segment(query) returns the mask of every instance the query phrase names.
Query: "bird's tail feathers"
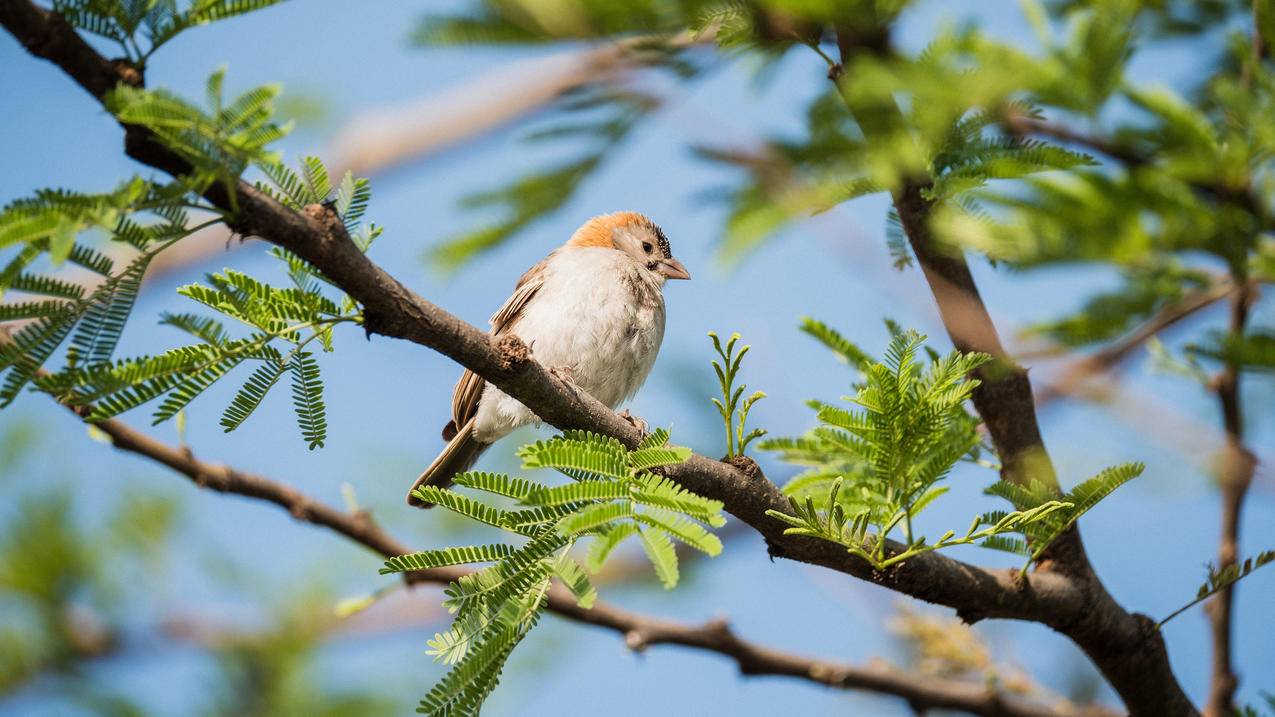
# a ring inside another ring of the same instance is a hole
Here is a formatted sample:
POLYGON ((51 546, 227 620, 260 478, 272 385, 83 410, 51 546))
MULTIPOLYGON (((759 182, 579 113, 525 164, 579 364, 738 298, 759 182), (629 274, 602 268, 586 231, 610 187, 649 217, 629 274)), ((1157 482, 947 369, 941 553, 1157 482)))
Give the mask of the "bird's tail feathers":
POLYGON ((413 493, 418 487, 429 485, 445 488, 453 484, 453 478, 456 474, 468 470, 490 444, 474 440, 473 433, 476 419, 472 419, 455 432, 443 450, 415 481, 407 497, 408 505, 430 509, 434 504, 419 500, 413 493))

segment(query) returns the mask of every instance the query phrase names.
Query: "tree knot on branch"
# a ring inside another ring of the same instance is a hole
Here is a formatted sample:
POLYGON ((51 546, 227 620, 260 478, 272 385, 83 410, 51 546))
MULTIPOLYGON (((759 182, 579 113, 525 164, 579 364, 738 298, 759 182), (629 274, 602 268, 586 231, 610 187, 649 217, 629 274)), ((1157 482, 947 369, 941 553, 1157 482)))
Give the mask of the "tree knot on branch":
POLYGON ((640 630, 635 628, 626 632, 624 636, 624 641, 627 648, 634 652, 639 653, 644 652, 649 645, 647 638, 640 630))
POLYGON ((519 338, 511 334, 506 334, 499 337, 495 344, 499 356, 501 371, 514 371, 531 360, 531 349, 519 338))
POLYGON ((329 203, 308 204, 302 208, 302 214, 319 224, 325 236, 331 238, 337 238, 347 236, 340 216, 333 205, 329 203))
POLYGON ((125 58, 115 58, 110 61, 113 69, 121 82, 132 87, 145 87, 144 75, 141 69, 125 58))
POLYGON ((724 462, 738 470, 751 480, 755 480, 762 476, 761 469, 755 460, 745 455, 739 455, 724 460, 724 462))

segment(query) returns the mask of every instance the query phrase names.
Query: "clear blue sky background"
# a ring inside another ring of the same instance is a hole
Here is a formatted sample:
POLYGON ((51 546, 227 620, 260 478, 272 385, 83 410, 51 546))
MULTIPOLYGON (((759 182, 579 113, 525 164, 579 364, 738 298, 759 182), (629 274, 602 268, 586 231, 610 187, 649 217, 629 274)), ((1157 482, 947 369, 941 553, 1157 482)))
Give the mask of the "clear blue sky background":
MULTIPOLYGON (((809 425, 804 398, 839 396, 852 377, 794 328, 801 315, 822 317, 868 348, 884 345, 883 315, 941 338, 937 317, 918 271, 893 272, 884 248, 884 203, 865 199, 793 228, 730 271, 714 255, 724 209, 697 199, 698 191, 731 178, 690 156, 689 144, 750 139, 799 128, 805 103, 825 82, 819 58, 794 52, 762 90, 738 64, 673 94, 671 100, 568 206, 524 236, 447 279, 431 272, 422 258, 426 247, 480 219, 456 209, 457 198, 537 166, 546 150, 525 147, 514 129, 375 179, 370 218, 387 228, 373 256, 414 290, 476 324, 502 302, 517 276, 592 214, 619 209, 643 210, 662 224, 696 279, 668 287, 669 325, 662 356, 633 410, 658 425, 672 424, 675 439, 712 454, 720 454, 706 331, 739 331, 754 347, 743 369, 749 384, 770 394, 752 415, 774 434, 797 434, 809 425)), ((166 573, 156 576, 136 620, 193 612, 216 620, 251 620, 257 603, 317 585, 336 597, 385 586, 374 557, 256 502, 201 493, 161 469, 86 439, 83 426, 38 396, 27 396, 0 416, 0 433, 26 422, 40 426, 38 457, 23 463, 19 481, 74 481, 85 522, 129 485, 146 486, 181 498, 187 519, 166 573), (211 561, 261 575, 264 586, 250 595, 206 574, 211 561)), ((438 449, 457 367, 420 347, 346 331, 334 355, 324 356, 331 437, 328 448, 309 453, 296 435, 287 398, 276 395, 245 430, 225 436, 215 424, 233 386, 216 389, 191 408, 188 437, 197 454, 281 479, 334 503, 344 482, 397 534, 422 547, 452 539, 437 512, 422 514, 402 505, 402 490, 438 449)), ((443 89, 536 53, 530 50, 416 49, 405 36, 430 3, 298 0, 256 15, 189 32, 155 56, 147 82, 200 98, 205 76, 225 62, 231 92, 279 80, 290 90, 322 94, 335 124, 357 112, 443 89)), ((1067 484, 1113 463, 1143 459, 1149 470, 1082 521, 1084 534, 1097 570, 1123 605, 1159 618, 1191 597, 1216 549, 1218 502, 1207 472, 1208 455, 1184 455, 1173 439, 1149 436, 1100 407, 1066 402, 1042 414, 1048 448, 1067 484)), ((549 619, 518 655, 490 706, 490 714, 673 713, 906 714, 892 699, 830 691, 779 679, 744 679, 724 659, 663 647, 639 657, 626 652, 617 636, 549 619)), ((728 615, 742 635, 782 648, 860 662, 898 655, 885 627, 900 597, 845 576, 767 559, 761 541, 745 537, 730 542, 723 557, 686 569, 688 580, 674 593, 643 585, 603 593, 623 605, 692 620, 728 615)), ((0 158, 0 203, 47 185, 98 191, 139 170, 123 157, 117 124, 52 66, 27 57, 8 35, 0 36, 0 158)), ((437 624, 417 622, 388 632, 345 637, 323 652, 324 678, 351 685, 375 680, 409 711, 440 670, 423 651, 437 624)), ((1057 315, 1115 277, 1089 268, 1011 275, 979 263, 976 272, 1002 332, 1057 315)), ((118 686, 163 713, 187 713, 206 687, 209 661, 194 649, 162 645, 95 668, 90 678, 118 686)), ((1275 686, 1274 574, 1257 575, 1239 590, 1237 648, 1246 701, 1275 686)), ((1020 664, 1052 688, 1063 690, 1087 668, 1074 647, 1042 627, 1004 623, 979 625, 1002 661, 1020 664)), ((122 350, 136 354, 172 346, 180 337, 151 323, 158 311, 182 306, 172 287, 227 265, 260 273, 274 270, 257 244, 151 285, 137 309, 122 350)), ((907 15, 900 41, 915 50, 944 23, 976 16, 998 35, 1030 45, 1031 36, 1014 2, 927 2, 907 15)), ((1177 674, 1194 698, 1203 698, 1209 659, 1205 617, 1198 609, 1171 623, 1166 633, 1177 674)), ((1216 407, 1195 387, 1149 372, 1141 358, 1132 365, 1130 386, 1204 426, 1216 426, 1216 407)), ((922 531, 936 533, 992 506, 980 492, 995 476, 971 467, 952 476, 953 496, 927 516, 922 531)), ((1269 466, 1257 483, 1245 515, 1243 552, 1275 547, 1275 503, 1269 466)), ((1180 85, 1195 76, 1199 48, 1170 44, 1141 55, 1133 75, 1180 85)), ((1271 382, 1252 382, 1249 397, 1253 443, 1275 454, 1271 382)), ((61 703, 34 689, 0 713, 63 715, 61 703)), ((291 159, 324 147, 325 128, 302 128, 282 144, 291 159)), ((513 468, 513 439, 492 450, 485 466, 513 468)), ((1209 312, 1168 337, 1171 344, 1223 318, 1209 312)), ((970 548, 960 558, 1008 565, 1006 556, 970 548)), ((0 493, 0 521, 11 520, 15 505, 0 493)), ((435 601, 439 593, 420 588, 409 601, 435 601)), ((774 463, 768 475, 782 481, 792 471, 774 463)), ((173 441, 174 427, 165 424, 154 434, 173 441)), ((1271 302, 1257 311, 1269 323, 1271 302)))

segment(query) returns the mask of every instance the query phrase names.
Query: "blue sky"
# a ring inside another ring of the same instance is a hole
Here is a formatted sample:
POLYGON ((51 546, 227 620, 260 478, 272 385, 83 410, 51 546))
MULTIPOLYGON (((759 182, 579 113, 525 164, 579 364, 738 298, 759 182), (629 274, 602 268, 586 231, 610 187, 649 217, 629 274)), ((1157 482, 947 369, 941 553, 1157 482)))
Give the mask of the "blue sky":
MULTIPOLYGON (((547 153, 523 144, 515 128, 375 178, 370 218, 387 228, 372 256, 413 289, 469 321, 483 323, 521 273, 593 213, 640 209, 660 222, 696 279, 668 288, 669 325, 661 358, 632 410, 700 451, 720 454, 706 331, 741 332, 754 347, 743 369, 746 381, 769 394, 752 416, 775 435, 799 434, 812 420, 802 400, 840 396, 853 377, 795 329, 801 315, 821 317, 867 348, 885 344, 884 315, 945 341, 919 271, 892 271, 883 238, 885 206, 880 198, 864 199, 792 228, 731 270, 715 254, 724 208, 699 200, 700 190, 731 180, 687 151, 693 143, 754 140, 769 132, 799 129, 805 103, 825 82, 818 57, 793 53, 761 90, 737 64, 672 94, 669 102, 562 211, 450 278, 433 273, 422 258, 427 247, 480 219, 455 207, 458 198, 538 166, 547 153)), ((227 436, 215 423, 234 386, 215 388, 190 409, 188 439, 198 455, 281 479, 332 503, 346 482, 395 534, 421 547, 445 541, 437 512, 423 514, 402 505, 402 491, 439 448, 438 429, 446 420, 456 365, 419 347, 346 330, 322 365, 328 377, 329 446, 310 453, 298 438, 286 398, 276 395, 245 429, 227 436)), ((201 97, 205 76, 225 63, 231 93, 270 81, 322 97, 334 122, 300 130, 281 144, 291 159, 324 148, 327 129, 357 112, 452 87, 535 51, 412 48, 406 34, 431 3, 295 0, 257 15, 188 32, 154 57, 147 84, 201 97)), ((83 426, 38 396, 28 396, 0 415, 0 433, 24 421, 41 425, 42 458, 28 463, 22 480, 63 480, 107 498, 134 484, 181 497, 187 521, 176 544, 179 556, 150 592, 159 609, 235 619, 252 614, 256 599, 205 575, 203 560, 215 558, 263 575, 265 595, 317 582, 335 596, 363 593, 385 584, 374 557, 246 499, 202 494, 160 469, 86 439, 83 426)), ((1113 463, 1142 459, 1149 470, 1081 522, 1091 557, 1113 593, 1126 607, 1160 617, 1191 596, 1216 548, 1218 506, 1204 455, 1192 455, 1097 406, 1065 402, 1042 413, 1046 441, 1062 478, 1070 485, 1113 463)), ((725 660, 668 647, 635 657, 611 634, 550 620, 519 653, 489 709, 492 715, 582 713, 586 703, 620 716, 652 712, 770 714, 779 706, 794 714, 906 714, 891 699, 822 690, 789 680, 741 678, 725 660)), ((724 556, 687 569, 688 581, 671 594, 645 585, 603 592, 622 605, 692 621, 727 615, 742 635, 786 649, 861 662, 876 656, 897 657, 884 626, 901 597, 842 575, 768 559, 759 539, 730 541, 724 556)), ((123 156, 117 124, 52 66, 29 58, 8 35, 0 36, 0 157, 0 203, 47 185, 103 190, 139 169, 123 156)), ((401 629, 340 639, 323 653, 323 675, 340 684, 374 680, 409 708, 441 670, 424 652, 437 624, 415 623, 401 629)), ((1086 267, 1013 275, 977 262, 976 273, 1002 333, 1061 313, 1115 277, 1086 267)), ((115 684, 165 713, 181 713, 202 690, 207 659, 186 648, 168 647, 94 669, 89 678, 115 684)), ((137 354, 173 345, 180 338, 150 321, 159 311, 183 306, 172 288, 225 265, 261 274, 275 271, 258 244, 152 284, 139 304, 121 350, 137 354)), ((1063 690, 1084 661, 1069 643, 1037 625, 980 624, 1002 661, 1020 664, 1048 685, 1063 690)), ((1261 608, 1275 600, 1274 574, 1255 576, 1239 590, 1237 646, 1245 700, 1275 687, 1270 670, 1275 629, 1261 608)), ((926 2, 907 16, 899 42, 913 51, 942 23, 977 16, 998 36, 1029 44, 1031 35, 1014 3, 926 2)), ((1202 610, 1171 622, 1166 633, 1177 674, 1193 697, 1202 698, 1208 675, 1208 635, 1202 610)), ((1129 385, 1188 418, 1216 426, 1215 405, 1192 386, 1150 372, 1141 357, 1130 364, 1129 385)), ((991 504, 980 492, 995 476, 971 467, 952 476, 952 496, 928 514, 922 532, 961 524, 991 504)), ((1256 486, 1245 515, 1244 554, 1275 546, 1275 499, 1269 467, 1256 486)), ((1133 68, 1135 78, 1181 84, 1194 76, 1198 48, 1171 45, 1149 51, 1133 68)), ((59 703, 35 691, 0 712, 61 715, 59 703)), ((1253 442, 1272 455, 1275 423, 1252 409, 1253 442)), ((483 465, 513 469, 514 438, 491 450, 483 465)), ((1210 311, 1167 338, 1170 344, 1224 318, 1210 311)), ((957 555, 989 565, 1008 564, 1005 556, 970 548, 957 555)), ((1272 385, 1252 381, 1249 406, 1271 405, 1272 385)), ((769 476, 782 482, 791 469, 768 463, 769 476)), ((420 588, 412 600, 435 601, 438 592, 420 588)), ((172 425, 147 430, 174 441, 172 425)), ((0 494, 0 522, 14 507, 0 494)), ((1268 300, 1256 312, 1270 321, 1268 300)))

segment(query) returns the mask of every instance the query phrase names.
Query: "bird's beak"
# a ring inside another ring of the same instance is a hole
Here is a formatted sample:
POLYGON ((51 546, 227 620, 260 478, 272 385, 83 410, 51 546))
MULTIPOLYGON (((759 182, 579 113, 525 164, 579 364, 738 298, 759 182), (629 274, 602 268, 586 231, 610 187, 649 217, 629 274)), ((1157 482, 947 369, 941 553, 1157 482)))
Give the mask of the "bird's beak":
POLYGON ((656 272, 669 279, 689 280, 691 275, 681 262, 674 258, 660 259, 656 272))

